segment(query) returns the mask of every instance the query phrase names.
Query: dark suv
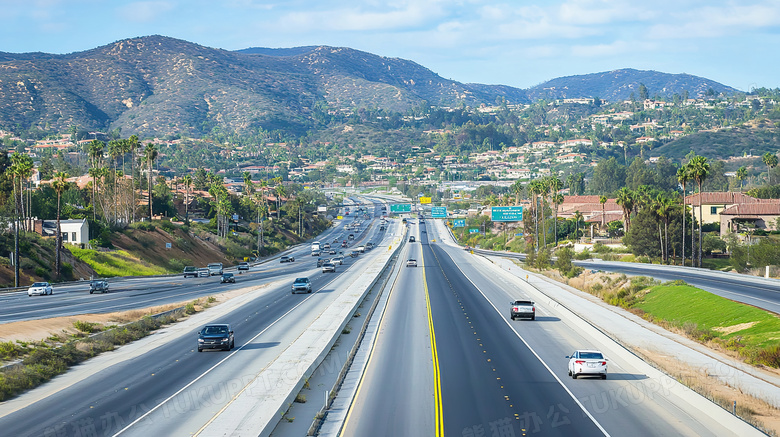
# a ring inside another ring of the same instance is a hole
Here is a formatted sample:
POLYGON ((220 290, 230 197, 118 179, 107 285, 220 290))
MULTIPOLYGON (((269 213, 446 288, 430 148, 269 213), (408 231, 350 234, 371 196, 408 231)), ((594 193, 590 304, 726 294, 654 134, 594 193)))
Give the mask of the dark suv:
POLYGON ((216 349, 231 350, 234 346, 234 335, 233 328, 228 324, 208 324, 198 334, 198 352, 202 352, 205 349, 216 349))

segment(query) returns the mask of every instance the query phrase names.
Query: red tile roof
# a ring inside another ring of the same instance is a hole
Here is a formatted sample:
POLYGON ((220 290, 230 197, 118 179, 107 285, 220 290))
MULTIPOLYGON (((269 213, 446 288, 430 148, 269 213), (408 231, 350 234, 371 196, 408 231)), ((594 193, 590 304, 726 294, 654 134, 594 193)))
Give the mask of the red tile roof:
POLYGON ((740 192, 704 192, 686 196, 685 204, 699 205, 700 199, 703 205, 722 204, 720 205, 735 204, 758 203, 762 201, 760 200, 740 192))
POLYGON ((757 203, 750 203, 734 205, 720 212, 721 215, 727 215, 744 217, 749 216, 765 216, 769 215, 771 216, 775 215, 780 216, 780 202, 775 200, 771 203, 767 202, 757 203))

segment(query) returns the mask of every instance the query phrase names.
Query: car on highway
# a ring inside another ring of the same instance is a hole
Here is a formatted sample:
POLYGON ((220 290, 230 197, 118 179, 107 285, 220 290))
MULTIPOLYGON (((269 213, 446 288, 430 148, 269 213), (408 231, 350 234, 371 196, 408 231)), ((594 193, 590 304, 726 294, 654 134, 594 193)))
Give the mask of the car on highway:
POLYGON ((49 295, 53 294, 53 289, 50 283, 46 282, 36 282, 30 286, 27 291, 28 296, 39 295, 49 295))
POLYGON ((354 240, 354 234, 349 234, 348 236, 348 240, 354 240))
POLYGON ((280 259, 280 263, 294 262, 294 257, 290 256, 281 256, 280 259))
POLYGON ((417 261, 414 259, 410 259, 412 258, 408 259, 406 263, 406 267, 417 267, 417 261))
POLYGON ((427 232, 425 228, 423 228, 419 231, 422 233, 427 233, 427 232))
POLYGON ((322 249, 330 249, 331 247, 332 246, 328 243, 326 243, 322 245, 322 249))
POLYGON ((320 256, 321 252, 318 250, 311 252, 311 256, 320 256))
POLYGON ((372 242, 368 242, 367 244, 366 242, 365 249, 368 250, 372 250, 374 248, 374 244, 372 242))
POLYGON ((211 276, 215 276, 222 275, 223 273, 223 264, 221 263, 209 263, 207 267, 209 272, 210 277, 211 276))
POLYGON ((334 273, 336 272, 336 268, 335 264, 331 262, 327 262, 322 265, 322 273, 334 273))
POLYGON ((243 271, 241 270, 247 271, 249 270, 249 266, 248 262, 239 262, 237 269, 239 271, 243 271))
POLYGON ((337 253, 338 252, 334 249, 330 249, 328 252, 329 255, 336 255, 337 253))
POLYGON ((531 320, 535 320, 535 306, 534 302, 526 300, 518 300, 516 301, 510 302, 510 317, 513 321, 517 318, 527 318, 531 320))
POLYGON ((349 255, 353 258, 357 258, 359 255, 361 253, 355 250, 354 250, 352 251, 351 251, 349 255))
POLYGON ((342 242, 341 246, 342 248, 346 248, 347 246, 347 242, 346 240, 342 242))
POLYGON ((409 238, 409 242, 411 243, 416 242, 416 240, 414 236, 410 236, 409 238))
POLYGON ((570 356, 566 356, 569 360, 568 367, 568 373, 574 380, 579 376, 586 375, 592 375, 599 376, 603 379, 607 379, 607 360, 600 351, 594 350, 577 350, 570 356))
POLYGON ((234 331, 230 324, 208 324, 198 334, 198 344, 197 348, 198 352, 202 352, 205 349, 220 349, 230 351, 234 346, 234 331))
POLYGON ((186 278, 191 276, 192 277, 198 277, 198 269, 194 266, 185 266, 184 270, 183 271, 183 277, 186 278))
POLYGON ((92 280, 90 283, 90 294, 97 293, 95 292, 105 293, 109 292, 109 285, 107 281, 103 280, 92 280))
POLYGON ((202 268, 199 268, 198 271, 198 277, 208 277, 210 276, 210 272, 208 268, 206 267, 202 268))
POLYGON ((324 264, 330 262, 330 259, 328 258, 318 258, 317 263, 317 267, 320 267, 324 264))
POLYGON ((343 265, 344 260, 344 256, 337 256, 333 258, 332 257, 331 262, 334 264, 343 265))
POLYGON ((220 283, 235 283, 235 276, 231 273, 223 273, 220 280, 220 283))
POLYGON ((312 288, 311 283, 308 277, 304 277, 300 278, 296 278, 291 287, 292 294, 296 294, 297 292, 312 293, 312 288))

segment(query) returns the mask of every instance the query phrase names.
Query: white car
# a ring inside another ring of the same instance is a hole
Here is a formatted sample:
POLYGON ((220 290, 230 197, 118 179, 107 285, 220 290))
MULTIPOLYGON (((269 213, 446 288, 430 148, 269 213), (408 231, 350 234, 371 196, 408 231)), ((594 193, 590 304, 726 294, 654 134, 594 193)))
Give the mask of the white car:
POLYGON ((417 261, 414 259, 408 259, 406 263, 406 267, 417 267, 417 261))
POLYGON ((332 257, 331 262, 334 264, 343 265, 344 257, 342 256, 337 256, 333 258, 332 257))
POLYGON ((576 350, 571 356, 567 356, 569 359, 568 370, 568 374, 574 379, 581 375, 593 375, 600 376, 602 380, 607 378, 607 360, 600 351, 592 350, 576 350))
POLYGON ((28 296, 39 295, 53 295, 53 289, 50 283, 46 282, 36 282, 29 287, 27 291, 28 296))

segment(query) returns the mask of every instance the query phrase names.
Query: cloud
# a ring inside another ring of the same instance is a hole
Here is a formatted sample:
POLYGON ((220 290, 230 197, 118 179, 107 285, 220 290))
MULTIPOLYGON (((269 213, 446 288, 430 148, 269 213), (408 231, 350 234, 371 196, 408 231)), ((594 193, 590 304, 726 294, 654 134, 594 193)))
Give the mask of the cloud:
POLYGON ((738 34, 751 33, 757 30, 780 26, 780 3, 776 0, 771 0, 754 4, 736 4, 710 5, 682 11, 672 15, 670 22, 655 25, 648 28, 648 36, 652 38, 663 39, 710 38, 725 36, 734 36, 738 34))
POLYGON ((172 3, 165 1, 143 1, 139 2, 129 3, 118 8, 117 11, 121 19, 138 23, 145 23, 154 21, 159 17, 175 7, 172 3))
POLYGON ((309 10, 283 13, 274 28, 299 29, 304 29, 308 31, 379 31, 408 29, 426 25, 435 24, 435 19, 441 15, 442 10, 438 1, 409 1, 392 4, 358 4, 347 6, 340 6, 334 9, 309 10))

